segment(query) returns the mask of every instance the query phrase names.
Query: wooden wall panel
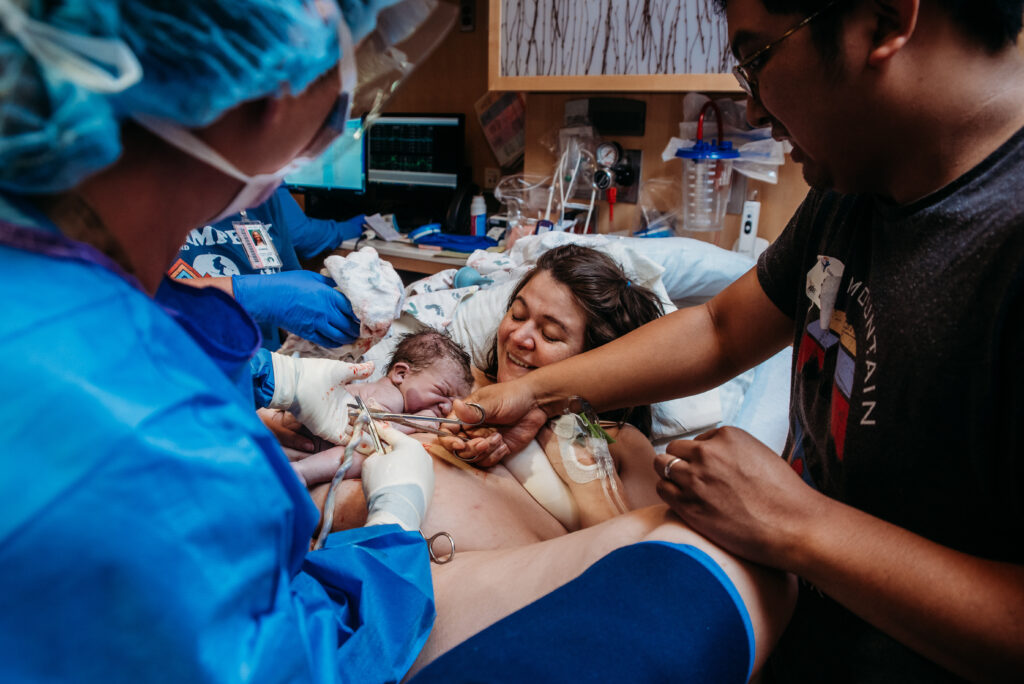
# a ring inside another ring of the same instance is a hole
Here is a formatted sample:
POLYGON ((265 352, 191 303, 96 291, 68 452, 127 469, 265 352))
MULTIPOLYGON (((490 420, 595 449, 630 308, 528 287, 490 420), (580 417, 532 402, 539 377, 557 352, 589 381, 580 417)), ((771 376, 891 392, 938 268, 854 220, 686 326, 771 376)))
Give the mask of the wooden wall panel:
MULTIPOLYGON (((476 31, 464 33, 456 28, 433 54, 408 78, 389 103, 385 110, 395 112, 464 112, 467 122, 466 163, 472 164, 474 182, 482 187, 485 167, 497 167, 497 163, 484 137, 473 105, 487 90, 488 50, 488 0, 476 0, 476 31)), ((620 95, 647 101, 646 135, 642 138, 616 138, 625 148, 642 149, 644 154, 642 177, 649 178, 680 173, 680 161, 662 163, 660 156, 670 137, 677 134, 677 127, 682 115, 682 93, 634 93, 620 95)), ((587 97, 589 93, 535 92, 527 94, 527 121, 525 171, 550 175, 556 160, 538 142, 544 134, 562 125, 565 100, 587 97)), ((760 235, 772 240, 779 234, 807 190, 796 164, 789 162, 782 168, 780 185, 750 182, 750 186, 759 188, 762 202, 760 235)), ((638 227, 638 213, 634 205, 617 204, 613 230, 638 227)), ((726 227, 720 236, 710 235, 707 239, 718 237, 723 244, 731 246, 739 231, 739 216, 727 214, 726 227)), ((606 233, 609 229, 604 203, 602 207, 599 230, 606 233)), ((614 93, 602 92, 601 97, 614 96, 614 93)))

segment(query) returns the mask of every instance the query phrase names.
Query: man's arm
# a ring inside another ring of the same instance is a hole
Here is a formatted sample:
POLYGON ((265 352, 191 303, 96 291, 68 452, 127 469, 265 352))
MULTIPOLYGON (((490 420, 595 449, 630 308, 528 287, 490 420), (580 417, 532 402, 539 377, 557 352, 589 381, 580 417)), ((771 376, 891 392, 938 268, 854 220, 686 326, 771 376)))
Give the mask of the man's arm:
POLYGON ((776 353, 791 341, 793 322, 777 309, 761 288, 755 270, 751 270, 706 304, 673 312, 599 348, 554 365, 536 370, 524 377, 542 406, 575 395, 583 396, 598 410, 637 405, 695 394, 715 387, 776 353))
MULTIPOLYGON (((763 292, 754 268, 706 304, 677 311, 648 324, 619 339, 591 351, 533 371, 520 379, 479 389, 465 400, 483 406, 489 424, 514 426, 504 433, 506 444, 513 453, 531 439, 548 415, 561 414, 567 396, 582 395, 598 410, 640 405, 706 391, 770 357, 791 342, 793 323, 763 292)), ((456 414, 465 421, 478 419, 479 411, 463 402, 456 402, 456 414)), ((478 464, 486 467, 501 459, 482 458, 478 464)))
POLYGON ((947 548, 828 497, 809 487, 782 459, 741 430, 723 427, 692 440, 670 443, 668 453, 655 458, 655 471, 663 475, 670 464, 669 479, 658 484, 659 495, 694 529, 734 554, 801 576, 859 616, 926 657, 973 681, 1017 681, 1024 670, 1024 567, 977 558, 947 548))
POLYGON ((809 538, 792 566, 794 572, 804 577, 859 616, 930 659, 974 681, 1018 681, 1024 669, 1024 567, 981 559, 949 549, 843 504, 828 499, 820 519, 812 522, 809 538))

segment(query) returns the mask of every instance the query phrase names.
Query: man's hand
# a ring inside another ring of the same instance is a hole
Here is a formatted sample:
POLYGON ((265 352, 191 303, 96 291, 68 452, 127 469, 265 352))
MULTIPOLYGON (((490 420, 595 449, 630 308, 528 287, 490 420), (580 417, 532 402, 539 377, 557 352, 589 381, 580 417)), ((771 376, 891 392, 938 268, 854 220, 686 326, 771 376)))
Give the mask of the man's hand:
POLYGON ((794 548, 800 541, 806 521, 813 521, 825 498, 807 485, 785 461, 745 431, 731 427, 723 427, 702 434, 692 440, 675 441, 668 445, 667 452, 656 457, 653 465, 662 479, 657 486, 658 495, 690 526, 724 548, 738 555, 769 566, 787 568, 785 550, 794 548))
POLYGON ((456 400, 453 405, 455 417, 467 423, 475 423, 481 419, 480 411, 469 403, 477 404, 484 409, 484 425, 497 427, 499 437, 473 437, 471 429, 469 433, 472 439, 466 440, 461 448, 450 449, 466 461, 483 468, 490 467, 497 464, 506 456, 520 451, 532 440, 547 421, 548 417, 538 405, 532 391, 526 383, 517 380, 483 387, 474 392, 463 400, 456 400))

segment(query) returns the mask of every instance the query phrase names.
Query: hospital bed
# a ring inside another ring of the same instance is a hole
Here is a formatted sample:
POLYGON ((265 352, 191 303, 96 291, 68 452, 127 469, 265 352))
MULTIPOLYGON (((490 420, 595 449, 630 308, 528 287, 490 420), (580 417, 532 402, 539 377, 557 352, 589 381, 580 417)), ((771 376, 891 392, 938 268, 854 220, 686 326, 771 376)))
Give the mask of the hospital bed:
MULTIPOLYGON (((508 254, 475 252, 466 263, 477 268, 490 283, 459 288, 454 286, 454 269, 427 277, 409 285, 402 315, 393 324, 389 336, 366 352, 363 359, 375 361, 380 377, 399 335, 428 327, 446 330, 467 349, 475 365, 482 367, 514 284, 543 251, 568 241, 579 242, 610 254, 623 268, 630 279, 651 288, 660 296, 667 311, 705 302, 755 265, 752 258, 691 238, 626 238, 599 235, 583 236, 564 233, 549 233, 521 239, 508 254)), ((660 452, 673 439, 691 437, 715 426, 732 425, 743 428, 780 454, 788 431, 790 351, 789 347, 767 361, 714 389, 700 395, 653 404, 653 443, 660 452)))

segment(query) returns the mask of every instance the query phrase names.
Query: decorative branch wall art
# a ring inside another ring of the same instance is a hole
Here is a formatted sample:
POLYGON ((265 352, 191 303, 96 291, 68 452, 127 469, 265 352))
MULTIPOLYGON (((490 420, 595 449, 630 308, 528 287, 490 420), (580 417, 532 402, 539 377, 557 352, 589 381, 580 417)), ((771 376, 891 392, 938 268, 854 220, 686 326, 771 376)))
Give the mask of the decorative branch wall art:
POLYGON ((500 0, 500 75, 506 77, 701 74, 728 73, 733 63, 729 50, 725 18, 714 10, 712 0, 500 0))

